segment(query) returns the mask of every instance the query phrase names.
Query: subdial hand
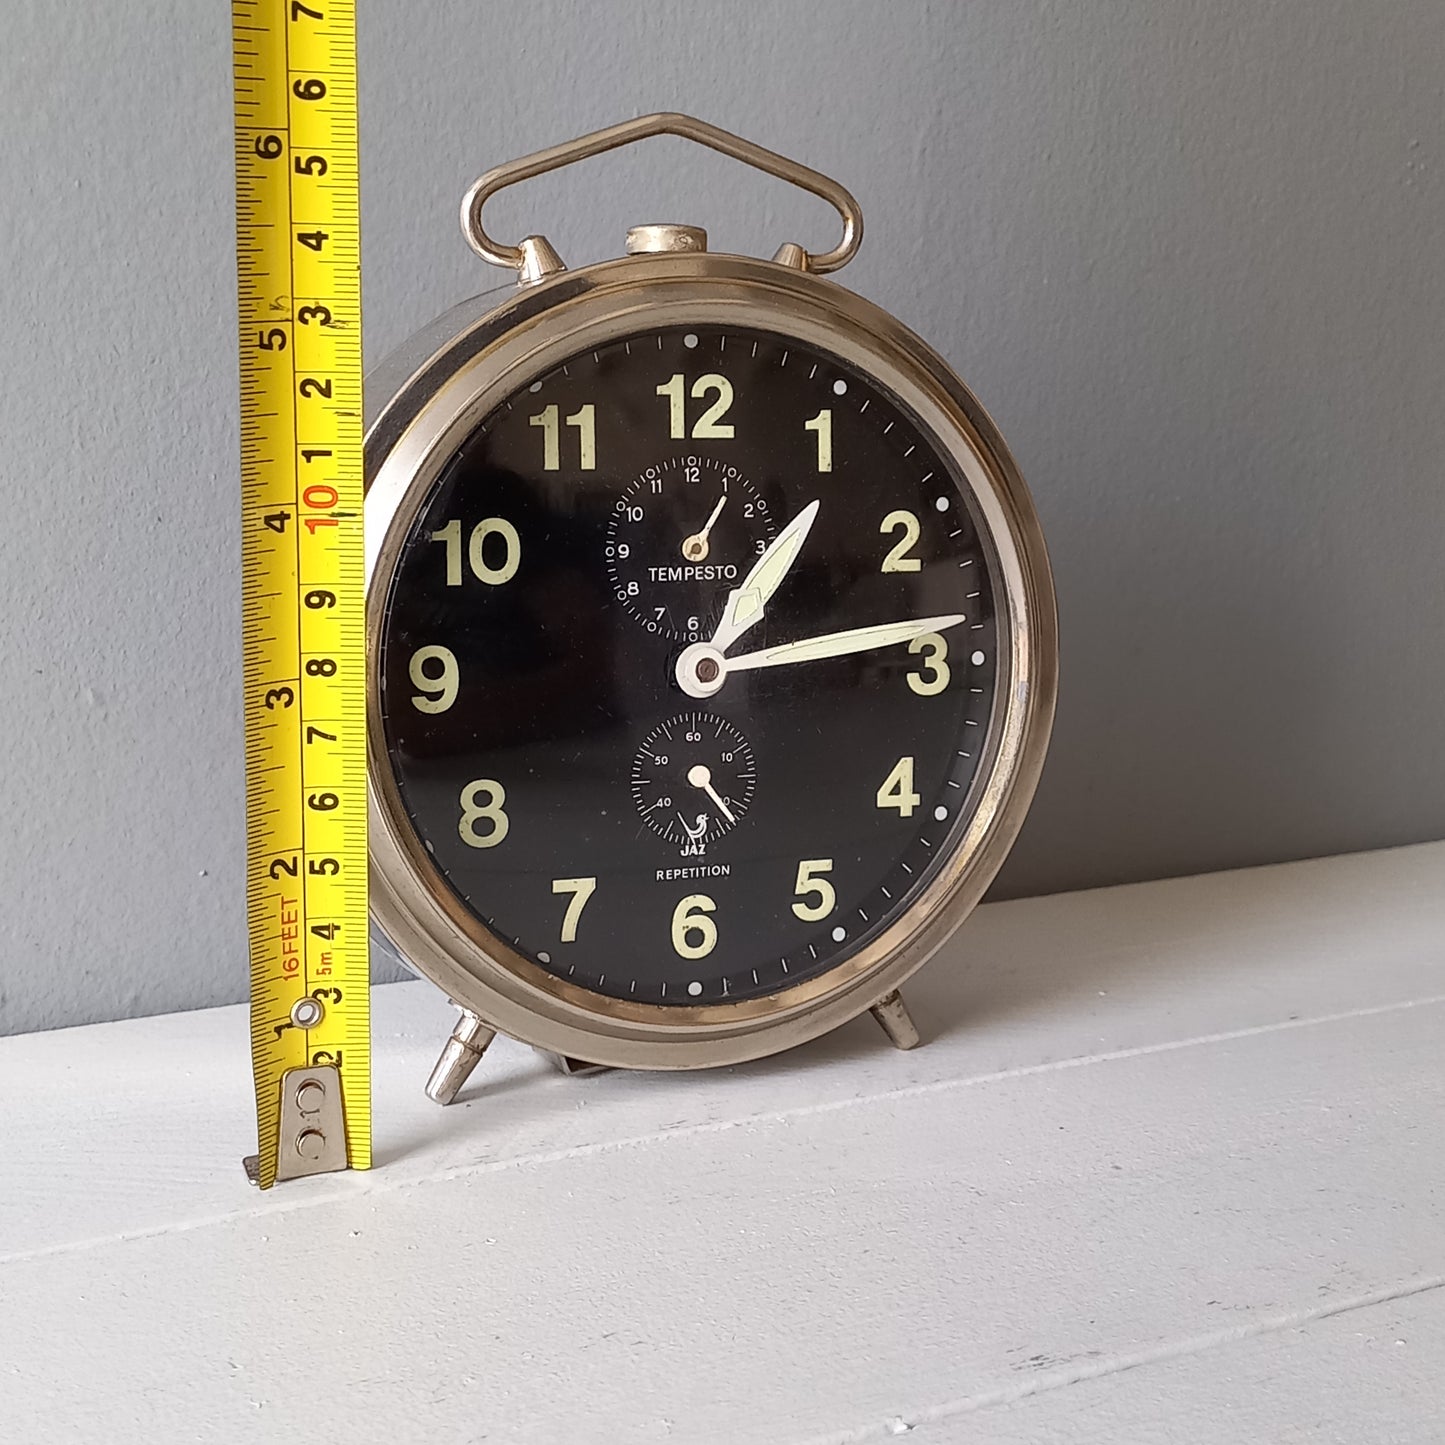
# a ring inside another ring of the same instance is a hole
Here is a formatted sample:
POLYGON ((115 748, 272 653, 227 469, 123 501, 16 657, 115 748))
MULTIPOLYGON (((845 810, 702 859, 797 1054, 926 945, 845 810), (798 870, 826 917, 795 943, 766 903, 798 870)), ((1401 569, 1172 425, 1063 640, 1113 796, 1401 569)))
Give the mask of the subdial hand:
POLYGON ((692 562, 703 562, 709 554, 709 535, 720 515, 727 500, 727 494, 723 493, 703 527, 699 531, 684 538, 681 547, 683 557, 692 562))
POLYGON ((777 645, 722 661, 722 667, 728 672, 832 658, 910 641, 923 635, 940 633, 965 621, 965 614, 953 614, 868 626, 777 645))
POLYGON ((712 786, 710 769, 702 764, 696 764, 688 771, 687 780, 690 785, 703 791, 719 810, 730 824, 737 822, 734 815, 724 800, 720 797, 712 786))

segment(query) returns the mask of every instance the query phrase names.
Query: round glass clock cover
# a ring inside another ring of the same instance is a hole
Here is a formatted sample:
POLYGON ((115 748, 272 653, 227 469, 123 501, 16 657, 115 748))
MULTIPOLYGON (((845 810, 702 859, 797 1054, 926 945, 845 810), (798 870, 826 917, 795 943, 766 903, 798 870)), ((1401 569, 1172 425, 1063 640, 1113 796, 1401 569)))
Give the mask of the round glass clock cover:
POLYGON ((895 399, 855 367, 779 333, 701 325, 642 332, 572 356, 513 394, 466 437, 417 509, 389 583, 378 654, 382 733, 402 810, 448 888, 488 929, 553 977, 602 996, 661 1006, 696 1006, 758 998, 819 977, 894 921, 927 882, 976 807, 977 781, 986 776, 1005 622, 995 610, 995 565, 967 486, 946 454, 895 399))

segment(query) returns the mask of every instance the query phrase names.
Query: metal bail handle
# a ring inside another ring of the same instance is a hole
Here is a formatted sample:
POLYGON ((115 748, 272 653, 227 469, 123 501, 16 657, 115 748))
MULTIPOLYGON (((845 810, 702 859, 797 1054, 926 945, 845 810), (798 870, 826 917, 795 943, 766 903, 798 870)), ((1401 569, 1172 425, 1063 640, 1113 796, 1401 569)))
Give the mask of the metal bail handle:
POLYGON ((500 243, 488 235, 481 218, 485 202, 502 189, 578 161, 654 136, 671 135, 691 140, 797 186, 825 200, 837 210, 843 222, 843 237, 835 248, 822 253, 805 253, 807 271, 820 274, 835 271, 852 259, 862 239, 862 213, 853 195, 830 177, 698 119, 679 113, 657 113, 626 121, 496 167, 480 177, 464 195, 461 210, 461 225, 469 244, 486 262, 522 271, 527 259, 522 246, 500 243))

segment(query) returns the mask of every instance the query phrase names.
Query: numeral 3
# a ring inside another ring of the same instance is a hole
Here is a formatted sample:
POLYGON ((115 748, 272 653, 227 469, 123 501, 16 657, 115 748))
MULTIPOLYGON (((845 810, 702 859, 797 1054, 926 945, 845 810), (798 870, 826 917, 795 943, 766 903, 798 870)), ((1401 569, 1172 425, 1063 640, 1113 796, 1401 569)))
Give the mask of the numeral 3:
POLYGON ((947 664, 947 642, 941 634, 927 633, 913 639, 909 644, 910 653, 923 654, 920 671, 907 673, 908 687, 919 696, 934 696, 945 690, 951 678, 951 672, 947 664))

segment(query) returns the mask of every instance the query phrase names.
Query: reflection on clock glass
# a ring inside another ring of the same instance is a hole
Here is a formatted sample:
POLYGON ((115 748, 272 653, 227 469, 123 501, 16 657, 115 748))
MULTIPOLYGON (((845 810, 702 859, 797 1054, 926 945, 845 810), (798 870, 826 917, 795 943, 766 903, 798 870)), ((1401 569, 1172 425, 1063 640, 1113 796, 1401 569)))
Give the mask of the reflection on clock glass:
POLYGON ((465 440, 425 499, 404 542, 386 603, 379 658, 384 735, 404 811, 447 885, 488 930, 553 975, 596 993, 653 1005, 710 1005, 776 993, 834 967, 906 910, 967 821, 990 735, 1005 623, 995 615, 993 556, 962 478, 911 415, 855 367, 777 334, 702 326, 643 333, 577 355, 513 395, 465 440))

